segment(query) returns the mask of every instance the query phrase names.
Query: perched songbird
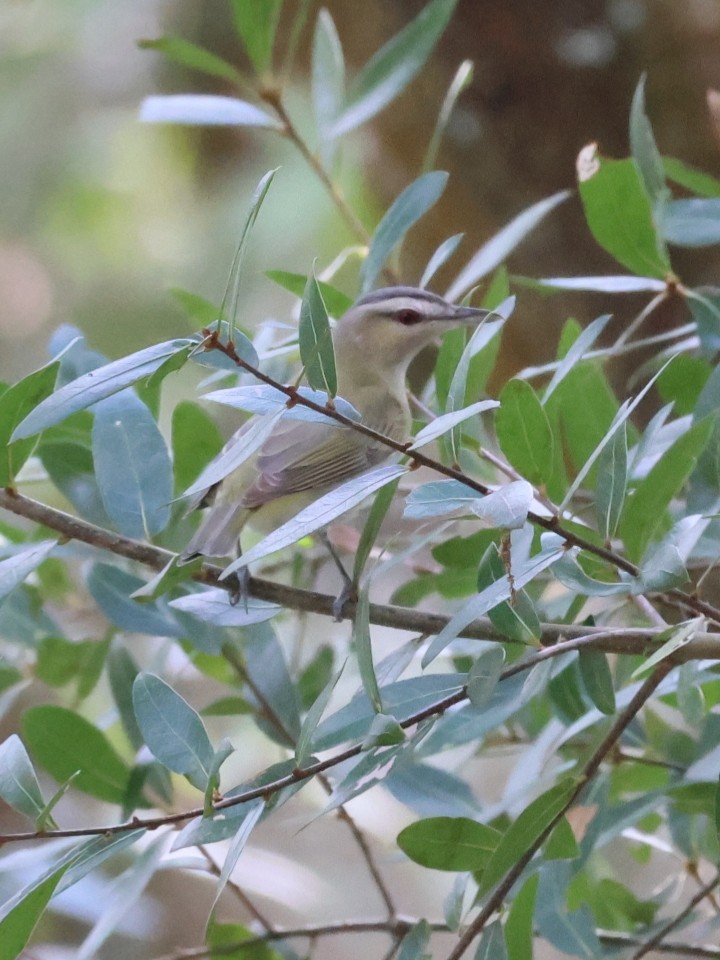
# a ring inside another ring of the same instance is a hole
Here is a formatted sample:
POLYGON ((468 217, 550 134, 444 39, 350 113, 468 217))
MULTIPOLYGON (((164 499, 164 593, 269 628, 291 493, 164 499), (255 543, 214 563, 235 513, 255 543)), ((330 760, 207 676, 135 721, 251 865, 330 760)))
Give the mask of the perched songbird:
MULTIPOLYGON (((247 522, 263 534, 274 529, 329 490, 387 459, 394 452, 387 446, 348 427, 314 421, 281 419, 256 453, 223 480, 206 491, 199 504, 210 509, 179 560, 185 563, 197 556, 226 557, 238 550, 240 533, 247 522)), ((410 361, 449 327, 483 321, 489 311, 454 305, 427 290, 398 286, 377 290, 360 298, 338 321, 333 333, 339 396, 350 402, 361 415, 363 424, 399 442, 410 438, 411 416, 407 395, 406 376, 410 361)), ((226 451, 241 434, 245 426, 228 441, 226 451)))

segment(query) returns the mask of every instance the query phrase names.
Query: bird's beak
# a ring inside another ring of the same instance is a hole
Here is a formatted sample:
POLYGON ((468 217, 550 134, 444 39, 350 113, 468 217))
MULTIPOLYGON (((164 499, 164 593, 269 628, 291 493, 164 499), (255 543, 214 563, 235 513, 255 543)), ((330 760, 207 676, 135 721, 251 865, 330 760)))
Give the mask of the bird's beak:
POLYGON ((454 322, 464 324, 478 324, 491 316, 492 312, 484 309, 456 305, 452 305, 445 316, 438 318, 442 321, 454 322))

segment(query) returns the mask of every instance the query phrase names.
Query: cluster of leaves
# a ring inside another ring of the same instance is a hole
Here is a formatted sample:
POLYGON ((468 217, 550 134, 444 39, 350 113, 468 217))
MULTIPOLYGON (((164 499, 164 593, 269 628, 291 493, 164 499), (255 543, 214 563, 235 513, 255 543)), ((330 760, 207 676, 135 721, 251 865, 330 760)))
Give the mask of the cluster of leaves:
MULTIPOLYGON (((578 158, 578 189, 592 235, 628 271, 622 275, 519 280, 545 289, 647 294, 647 305, 608 346, 598 346, 611 318, 565 325, 553 363, 519 372, 493 399, 485 392, 513 300, 504 263, 520 241, 569 195, 565 191, 527 209, 471 257, 446 292, 455 300, 489 277, 483 302, 496 314, 472 334, 447 333, 422 401, 435 417, 394 450, 406 458, 354 478, 263 539, 219 576, 283 550, 298 586, 232 607, 215 574, 174 564, 191 528, 181 501, 221 479, 254 453, 281 417, 322 420, 329 428, 366 429, 351 405, 339 397, 329 324, 352 300, 325 276, 270 273, 299 299, 299 333, 280 344, 236 328, 235 311, 180 293, 180 300, 204 331, 111 362, 87 348, 76 330, 60 329, 50 345, 51 363, 0 393, 0 506, 43 523, 41 534, 4 519, 0 571, 3 707, 30 683, 54 694, 23 712, 20 731, 0 744, 0 797, 33 825, 28 840, 65 836, 56 805, 81 793, 114 807, 114 820, 74 831, 71 846, 50 846, 39 871, 34 847, 4 859, 0 958, 19 957, 51 899, 122 853, 112 908, 99 915, 78 956, 95 956, 171 850, 218 843, 225 854, 207 932, 208 955, 249 956, 247 928, 217 922, 213 911, 254 828, 318 776, 328 788, 327 813, 370 789, 385 789, 420 817, 396 838, 402 852, 421 867, 457 875, 440 922, 386 923, 402 960, 425 957, 433 928, 458 933, 455 960, 479 937, 475 956, 525 960, 539 937, 570 956, 599 957, 622 948, 638 957, 667 932, 657 913, 673 898, 668 888, 644 899, 611 873, 607 851, 621 839, 641 872, 651 856, 671 855, 690 878, 718 861, 717 722, 720 611, 700 591, 720 549, 718 521, 720 290, 690 289, 673 273, 670 250, 720 242, 720 183, 658 153, 639 84, 630 115, 631 158, 612 161, 588 146, 578 158), (353 566, 360 586, 350 652, 321 646, 291 661, 285 638, 288 612, 311 602, 312 570, 301 540, 375 494, 353 566), (242 441, 227 450, 203 405, 183 400, 172 411, 169 441, 158 424, 164 380, 188 363, 203 364, 214 389, 203 397, 256 416, 242 441), (376 663, 371 640, 383 612, 369 603, 388 568, 429 547, 435 568, 409 577, 393 598, 408 608, 431 596, 443 618, 395 610, 396 624, 421 633, 376 663), (201 714, 250 723, 285 755, 250 782, 232 783, 222 773, 233 744, 211 739, 201 714), (458 746, 489 753, 499 744, 515 750, 516 764, 498 800, 490 805, 467 778, 433 762, 458 746), (425 523, 398 551, 369 564, 381 523, 403 477, 419 463, 437 474, 405 495, 405 518, 425 523), (173 689, 179 651, 184 666, 226 688, 200 711, 173 689), (635 394, 619 401, 606 376, 611 360, 641 348, 646 358, 635 394), (87 590, 108 627, 100 639, 74 639, 69 616, 79 590, 87 590), (72 505, 81 521, 21 496, 26 481, 40 476, 72 505), (637 336, 667 299, 683 307, 686 322, 668 332, 637 336), (135 635, 167 639, 146 671, 133 647, 135 635), (306 386, 284 388, 276 373, 300 355, 306 386), (98 691, 113 703, 111 726, 97 718, 98 691), (58 783, 54 794, 40 788, 36 765, 58 783), (642 403, 648 425, 641 431, 634 413, 642 403), (339 708, 332 695, 357 687, 339 708), (674 199, 670 182, 694 196, 674 199)), ((373 57, 345 90, 342 48, 330 15, 321 10, 315 26, 312 71, 318 154, 312 155, 286 113, 280 89, 269 81, 281 0, 234 0, 236 29, 258 78, 259 103, 226 96, 153 97, 142 107, 145 120, 253 126, 288 135, 330 187, 341 139, 393 101, 428 59, 455 6, 454 0, 433 0, 373 57)), ((448 174, 430 170, 450 111, 470 72, 463 66, 452 83, 430 142, 423 173, 399 195, 368 239, 357 289, 372 290, 384 272, 395 275, 398 246, 443 192, 448 174)), ((186 41, 168 37, 145 45, 243 89, 248 82, 236 67, 186 41)), ((258 184, 236 260, 235 276, 273 174, 258 184)), ((424 271, 423 286, 457 252, 460 234, 441 244, 424 271)), ((309 5, 301 3, 290 33, 290 57, 309 5)), ((369 860, 392 915, 392 897, 369 860)), ((357 222, 333 190, 341 214, 357 222)))

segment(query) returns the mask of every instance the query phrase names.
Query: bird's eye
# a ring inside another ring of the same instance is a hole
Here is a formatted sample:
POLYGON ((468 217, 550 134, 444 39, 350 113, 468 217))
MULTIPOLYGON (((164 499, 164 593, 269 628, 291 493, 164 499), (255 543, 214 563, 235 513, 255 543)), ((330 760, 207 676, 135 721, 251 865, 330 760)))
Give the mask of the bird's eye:
POLYGON ((399 310, 394 313, 394 319, 398 322, 406 326, 410 326, 418 323, 422 320, 422 316, 418 311, 407 308, 399 310))

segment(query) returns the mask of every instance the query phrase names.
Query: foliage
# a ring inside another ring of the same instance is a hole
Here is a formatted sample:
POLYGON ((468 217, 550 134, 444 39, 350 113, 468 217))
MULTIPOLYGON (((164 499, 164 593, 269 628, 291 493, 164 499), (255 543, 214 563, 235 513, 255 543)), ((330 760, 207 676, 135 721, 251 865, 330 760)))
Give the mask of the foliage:
MULTIPOLYGON (((339 809, 388 913, 386 921, 355 917, 347 935, 381 930, 402 960, 426 957, 437 932, 456 934, 447 956, 530 958, 540 940, 573 957, 642 956, 681 924, 704 917, 719 876, 718 727, 720 616, 711 583, 718 550, 720 290, 687 286, 674 272, 673 249, 720 243, 720 183, 657 151, 640 83, 630 111, 631 157, 611 160, 590 144, 578 156, 578 191, 590 233, 627 272, 613 276, 514 278, 513 285, 600 292, 621 306, 629 292, 647 297, 645 307, 619 331, 606 314, 584 327, 568 321, 552 363, 523 370, 487 394, 500 340, 514 304, 503 264, 571 191, 536 202, 467 259, 446 294, 457 300, 487 277, 484 301, 495 314, 472 335, 447 333, 420 402, 427 419, 406 442, 384 441, 402 462, 380 465, 322 496, 224 568, 176 565, 192 528, 174 494, 197 495, 249 458, 282 418, 369 432, 339 389, 329 324, 359 292, 402 279, 400 249, 407 234, 439 199, 449 175, 427 169, 402 191, 370 235, 333 181, 345 137, 394 101, 427 62, 454 8, 455 0, 432 0, 346 84, 341 42, 327 9, 314 24, 312 79, 318 153, 312 151, 287 112, 276 54, 280 0, 235 0, 233 21, 253 72, 248 74, 188 41, 172 37, 144 43, 255 98, 178 94, 148 99, 140 113, 145 121, 242 126, 287 137, 325 185, 364 253, 354 289, 336 289, 334 272, 306 262, 304 275, 270 270, 267 275, 296 296, 297 336, 260 327, 252 338, 236 324, 243 257, 276 171, 263 176, 252 200, 222 308, 181 292, 179 299, 205 328, 109 362, 72 337, 54 345, 51 363, 0 393, 2 557, 0 561, 0 685, 3 711, 31 683, 36 695, 0 749, 0 796, 28 825, 4 836, 0 958, 17 958, 65 889, 107 871, 113 878, 113 905, 99 913, 77 956, 95 956, 159 869, 188 869, 176 851, 197 846, 216 882, 203 955, 293 957, 300 934, 277 928, 230 880, 253 831, 316 781, 328 796, 320 816, 339 809), (432 917, 400 918, 376 848, 353 819, 353 799, 369 791, 387 791, 414 816, 387 855, 407 857, 406 867, 455 874, 451 892, 432 917), (334 598, 314 592, 317 567, 308 537, 372 497, 353 568, 359 598, 345 607, 354 631, 334 630, 332 647, 307 631, 301 649, 294 646, 306 610, 330 619, 334 598), (219 431, 198 402, 174 399, 166 385, 185 365, 202 365, 204 398, 255 416, 240 442, 220 451, 219 431), (646 874, 658 859, 695 886, 688 907, 677 902, 675 883, 642 900, 646 874), (512 759, 509 776, 490 800, 462 757, 490 762, 501 752, 512 759), (261 742, 266 765, 250 780, 232 773, 241 733, 261 742), (38 502, 24 493, 30 471, 38 472, 76 516, 38 502), (645 348, 626 397, 610 384, 615 358, 636 356, 645 348), (104 627, 78 639, 72 613, 88 594, 104 627), (247 597, 230 603, 236 570, 262 574, 272 554, 273 580, 252 578, 247 597), (230 885, 254 923, 220 923, 230 885), (639 336, 668 302, 677 307, 672 330, 639 336), (396 501, 405 501, 402 537, 388 536, 382 522, 396 501), (636 877, 613 876, 611 864, 620 849, 638 861, 636 877), (379 657, 376 627, 396 627, 398 646, 379 657), (380 604, 389 574, 403 571, 393 606, 380 604), (427 476, 405 487, 420 465, 427 476), (692 195, 675 197, 668 180, 692 195)), ((435 157, 450 112, 469 76, 462 67, 441 110, 428 155, 435 157)), ((424 271, 426 281, 460 249, 459 233, 441 244, 424 271)), ((308 5, 300 3, 290 37, 299 38, 308 5)), ((330 922, 305 931, 313 940, 339 930, 330 922)), ((337 266, 358 252, 339 251, 337 266)))

